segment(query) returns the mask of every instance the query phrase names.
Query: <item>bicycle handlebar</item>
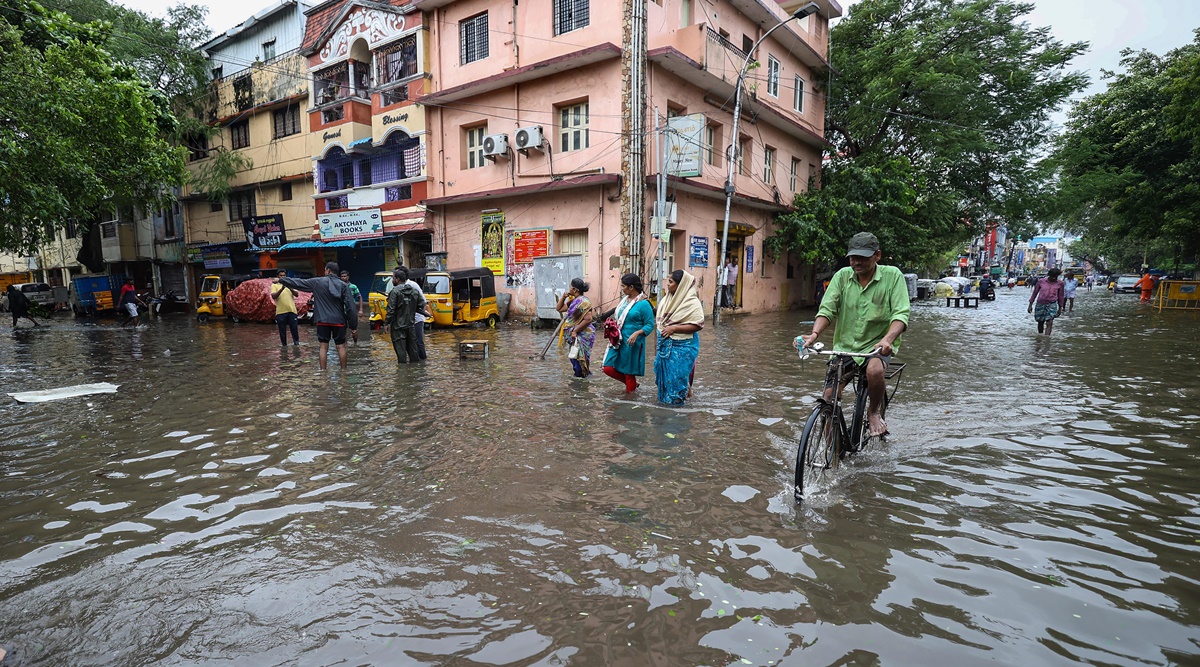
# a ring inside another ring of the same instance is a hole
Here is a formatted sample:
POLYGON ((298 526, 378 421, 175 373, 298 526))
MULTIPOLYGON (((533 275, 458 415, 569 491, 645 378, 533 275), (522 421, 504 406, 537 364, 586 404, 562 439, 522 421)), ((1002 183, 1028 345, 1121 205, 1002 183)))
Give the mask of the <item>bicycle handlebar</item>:
MULTIPOLYGON (((816 354, 830 356, 843 356, 859 358, 877 358, 882 356, 880 353, 882 347, 877 347, 870 353, 859 353, 846 351, 828 350, 824 350, 823 343, 817 342, 810 348, 799 347, 799 354, 801 360, 807 359, 812 354, 816 354)), ((798 343, 802 341, 802 337, 797 337, 796 342, 798 343)))

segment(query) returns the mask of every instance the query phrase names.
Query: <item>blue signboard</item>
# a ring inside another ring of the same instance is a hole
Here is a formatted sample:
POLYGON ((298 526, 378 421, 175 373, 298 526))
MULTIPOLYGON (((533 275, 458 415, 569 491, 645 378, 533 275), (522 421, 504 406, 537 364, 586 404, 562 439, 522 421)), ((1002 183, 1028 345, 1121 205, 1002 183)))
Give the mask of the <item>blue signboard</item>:
POLYGON ((745 273, 749 274, 753 273, 754 259, 754 246, 748 245, 745 250, 745 273))
POLYGON ((689 251, 689 267, 707 267, 709 259, 709 248, 708 237, 690 236, 689 251))

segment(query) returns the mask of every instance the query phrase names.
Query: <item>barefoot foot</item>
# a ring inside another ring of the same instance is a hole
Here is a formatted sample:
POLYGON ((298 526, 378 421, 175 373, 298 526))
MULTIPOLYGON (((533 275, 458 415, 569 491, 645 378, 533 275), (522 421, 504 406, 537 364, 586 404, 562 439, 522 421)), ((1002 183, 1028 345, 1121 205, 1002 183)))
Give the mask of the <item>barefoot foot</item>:
POLYGON ((869 433, 873 437, 880 437, 888 434, 888 429, 885 421, 878 414, 872 413, 868 415, 869 433))

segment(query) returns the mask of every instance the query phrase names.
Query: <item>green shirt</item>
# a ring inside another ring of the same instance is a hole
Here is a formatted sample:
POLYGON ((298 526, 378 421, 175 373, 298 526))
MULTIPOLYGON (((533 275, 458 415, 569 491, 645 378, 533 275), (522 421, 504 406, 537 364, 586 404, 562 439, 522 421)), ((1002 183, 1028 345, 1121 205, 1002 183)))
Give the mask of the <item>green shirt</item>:
MULTIPOLYGON (((909 324, 910 304, 907 284, 901 271, 893 266, 877 265, 874 276, 865 288, 861 287, 852 269, 848 267, 840 269, 833 277, 820 305, 818 316, 824 316, 836 325, 833 350, 869 354, 887 333, 893 320, 909 324)), ((900 345, 900 337, 893 344, 893 351, 898 352, 900 345)))

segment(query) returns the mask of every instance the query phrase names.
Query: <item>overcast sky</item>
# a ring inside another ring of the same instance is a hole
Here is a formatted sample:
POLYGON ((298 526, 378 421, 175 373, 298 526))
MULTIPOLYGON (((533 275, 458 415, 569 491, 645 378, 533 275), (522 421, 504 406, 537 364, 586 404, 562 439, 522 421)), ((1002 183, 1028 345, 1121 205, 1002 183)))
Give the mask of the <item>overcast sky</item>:
MULTIPOLYGON (((1100 69, 1117 69, 1122 48, 1147 49, 1160 54, 1191 41, 1195 29, 1200 26, 1200 0, 1032 0, 1036 8, 1028 18, 1034 26, 1048 25, 1059 39, 1067 42, 1086 41, 1091 45, 1090 51, 1076 61, 1076 68, 1090 74, 1093 83, 1089 93, 1103 90, 1100 69)), ((263 9, 276 3, 250 0, 200 0, 199 4, 209 7, 209 25, 214 34, 226 31, 263 9)), ((125 5, 161 16, 167 3, 162 0, 121 0, 125 5)), ((846 10, 860 0, 839 0, 846 10)))

